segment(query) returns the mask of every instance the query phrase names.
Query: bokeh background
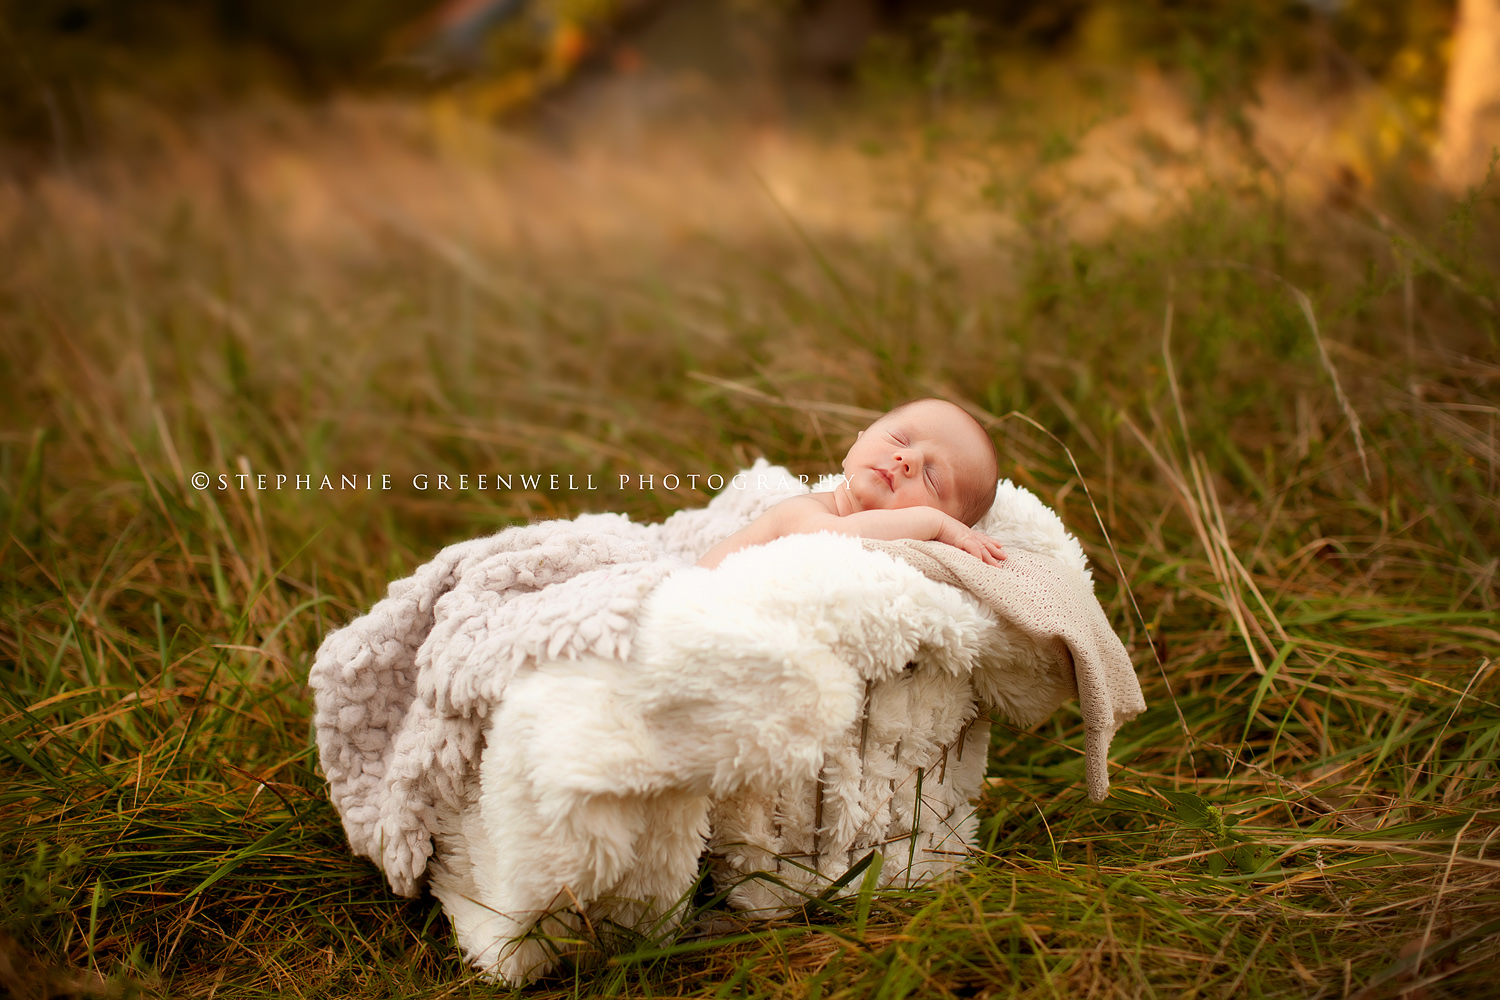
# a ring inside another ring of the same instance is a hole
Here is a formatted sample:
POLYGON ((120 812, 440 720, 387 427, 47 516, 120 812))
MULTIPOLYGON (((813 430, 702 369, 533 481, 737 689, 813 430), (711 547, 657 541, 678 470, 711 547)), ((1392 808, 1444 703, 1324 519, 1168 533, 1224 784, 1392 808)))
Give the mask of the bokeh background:
POLYGON ((727 474, 762 455, 810 477, 830 470, 873 414, 914 395, 958 400, 992 431, 1004 474, 1054 506, 1091 556, 1099 598, 1130 651, 1151 708, 1116 738, 1112 798, 1096 807, 1082 795, 1082 721, 1072 706, 1028 731, 997 724, 975 857, 948 886, 811 901, 802 914, 733 928, 709 890, 687 901, 689 933, 677 942, 600 927, 535 995, 815 997, 1486 996, 1500 943, 1500 590, 1500 232, 1494 148, 1500 144, 1500 1, 1484 0, 926 2, 889 0, 211 0, 0 0, 0 988, 18 996, 493 996, 459 959, 435 902, 392 898, 374 867, 349 855, 310 746, 307 670, 319 642, 445 544, 531 520, 611 509, 649 520, 709 500, 704 481, 667 490, 661 476, 727 474), (476 487, 478 474, 593 476, 599 490, 476 487))

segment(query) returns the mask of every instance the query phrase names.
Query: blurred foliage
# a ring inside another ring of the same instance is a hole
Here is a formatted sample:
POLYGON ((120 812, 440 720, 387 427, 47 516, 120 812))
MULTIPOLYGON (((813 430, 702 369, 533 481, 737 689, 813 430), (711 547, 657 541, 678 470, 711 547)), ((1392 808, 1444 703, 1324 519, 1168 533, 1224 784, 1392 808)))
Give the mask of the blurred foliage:
POLYGON ((392 34, 433 6, 433 0, 364 0, 310 5, 292 0, 0 0, 0 90, 7 98, 0 106, 0 135, 13 140, 73 145, 95 132, 99 95, 113 91, 135 94, 169 107, 193 106, 242 95, 249 90, 268 86, 310 97, 336 87, 370 83, 391 67, 388 56, 392 34))
MULTIPOLYGON (((1428 141, 1436 138, 1456 5, 1452 0, 1431 0, 1399 3, 1388 0, 1352 0, 1333 25, 1341 51, 1346 52, 1361 71, 1383 82, 1398 107, 1394 110, 1408 118, 1428 141)), ((1383 144, 1390 145, 1391 138, 1382 135, 1383 144)))
MULTIPOLYGON (((199 106, 265 86, 309 97, 348 86, 442 84, 482 95, 481 108, 495 115, 527 103, 588 65, 610 65, 598 56, 676 4, 715 3, 737 18, 781 25, 779 44, 790 51, 798 29, 832 0, 527 0, 513 16, 489 18, 464 59, 431 58, 465 14, 435 0, 364 0, 312 5, 276 0, 0 0, 0 86, 10 99, 0 106, 0 137, 63 148, 97 132, 96 113, 101 93, 127 91, 168 107, 199 106)), ((1269 67, 1384 84, 1391 101, 1379 129, 1388 152, 1411 136, 1430 141, 1438 120, 1455 0, 1347 0, 1313 4, 1300 0, 883 0, 871 4, 876 23, 853 74, 865 91, 884 96, 981 97, 993 95, 1005 66, 1029 59, 1072 59, 1081 71, 1148 60, 1188 78, 1203 105, 1235 110, 1253 98, 1253 80, 1269 67)), ((789 70, 796 61, 786 57, 775 64, 789 70)))
POLYGON ((973 0, 965 3, 917 2, 885 4, 887 19, 867 49, 861 75, 867 83, 887 89, 903 76, 910 85, 933 84, 933 67, 942 66, 955 45, 955 30, 968 27, 977 43, 992 59, 1010 61, 1026 54, 1073 57, 1081 67, 1147 58, 1166 68, 1186 71, 1210 103, 1230 103, 1248 98, 1255 74, 1275 64, 1293 71, 1327 70, 1390 84, 1419 111, 1423 126, 1434 123, 1446 69, 1447 47, 1455 16, 1455 0, 1358 0, 1313 4, 1300 0, 1078 0, 973 0))

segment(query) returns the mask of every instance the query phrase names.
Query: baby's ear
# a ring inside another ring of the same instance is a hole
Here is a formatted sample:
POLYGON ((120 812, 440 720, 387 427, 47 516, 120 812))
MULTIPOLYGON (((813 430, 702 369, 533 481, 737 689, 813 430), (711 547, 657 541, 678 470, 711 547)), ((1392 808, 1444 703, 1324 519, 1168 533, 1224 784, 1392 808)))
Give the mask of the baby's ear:
POLYGON ((857 439, 861 438, 863 434, 863 430, 859 430, 856 435, 857 439))

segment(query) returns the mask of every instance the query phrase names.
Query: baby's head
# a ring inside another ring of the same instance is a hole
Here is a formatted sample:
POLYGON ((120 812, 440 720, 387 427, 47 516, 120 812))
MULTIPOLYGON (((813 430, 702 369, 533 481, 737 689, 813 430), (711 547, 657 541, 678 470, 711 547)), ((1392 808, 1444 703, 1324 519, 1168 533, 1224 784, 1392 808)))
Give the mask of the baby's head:
POLYGON ((937 508, 971 527, 989 511, 995 497, 998 466, 994 448, 986 431, 963 409, 947 401, 929 398, 912 401, 887 412, 863 431, 844 458, 845 491, 855 510, 904 508, 923 505, 937 508))

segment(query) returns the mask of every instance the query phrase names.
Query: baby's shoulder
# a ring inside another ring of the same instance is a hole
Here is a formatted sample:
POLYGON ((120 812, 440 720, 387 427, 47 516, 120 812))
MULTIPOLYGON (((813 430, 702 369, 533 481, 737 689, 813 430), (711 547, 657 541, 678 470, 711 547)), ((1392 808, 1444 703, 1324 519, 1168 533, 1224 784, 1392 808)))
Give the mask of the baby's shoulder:
POLYGON ((782 502, 781 506, 798 510, 826 512, 835 516, 839 515, 833 492, 814 492, 791 498, 782 502))

